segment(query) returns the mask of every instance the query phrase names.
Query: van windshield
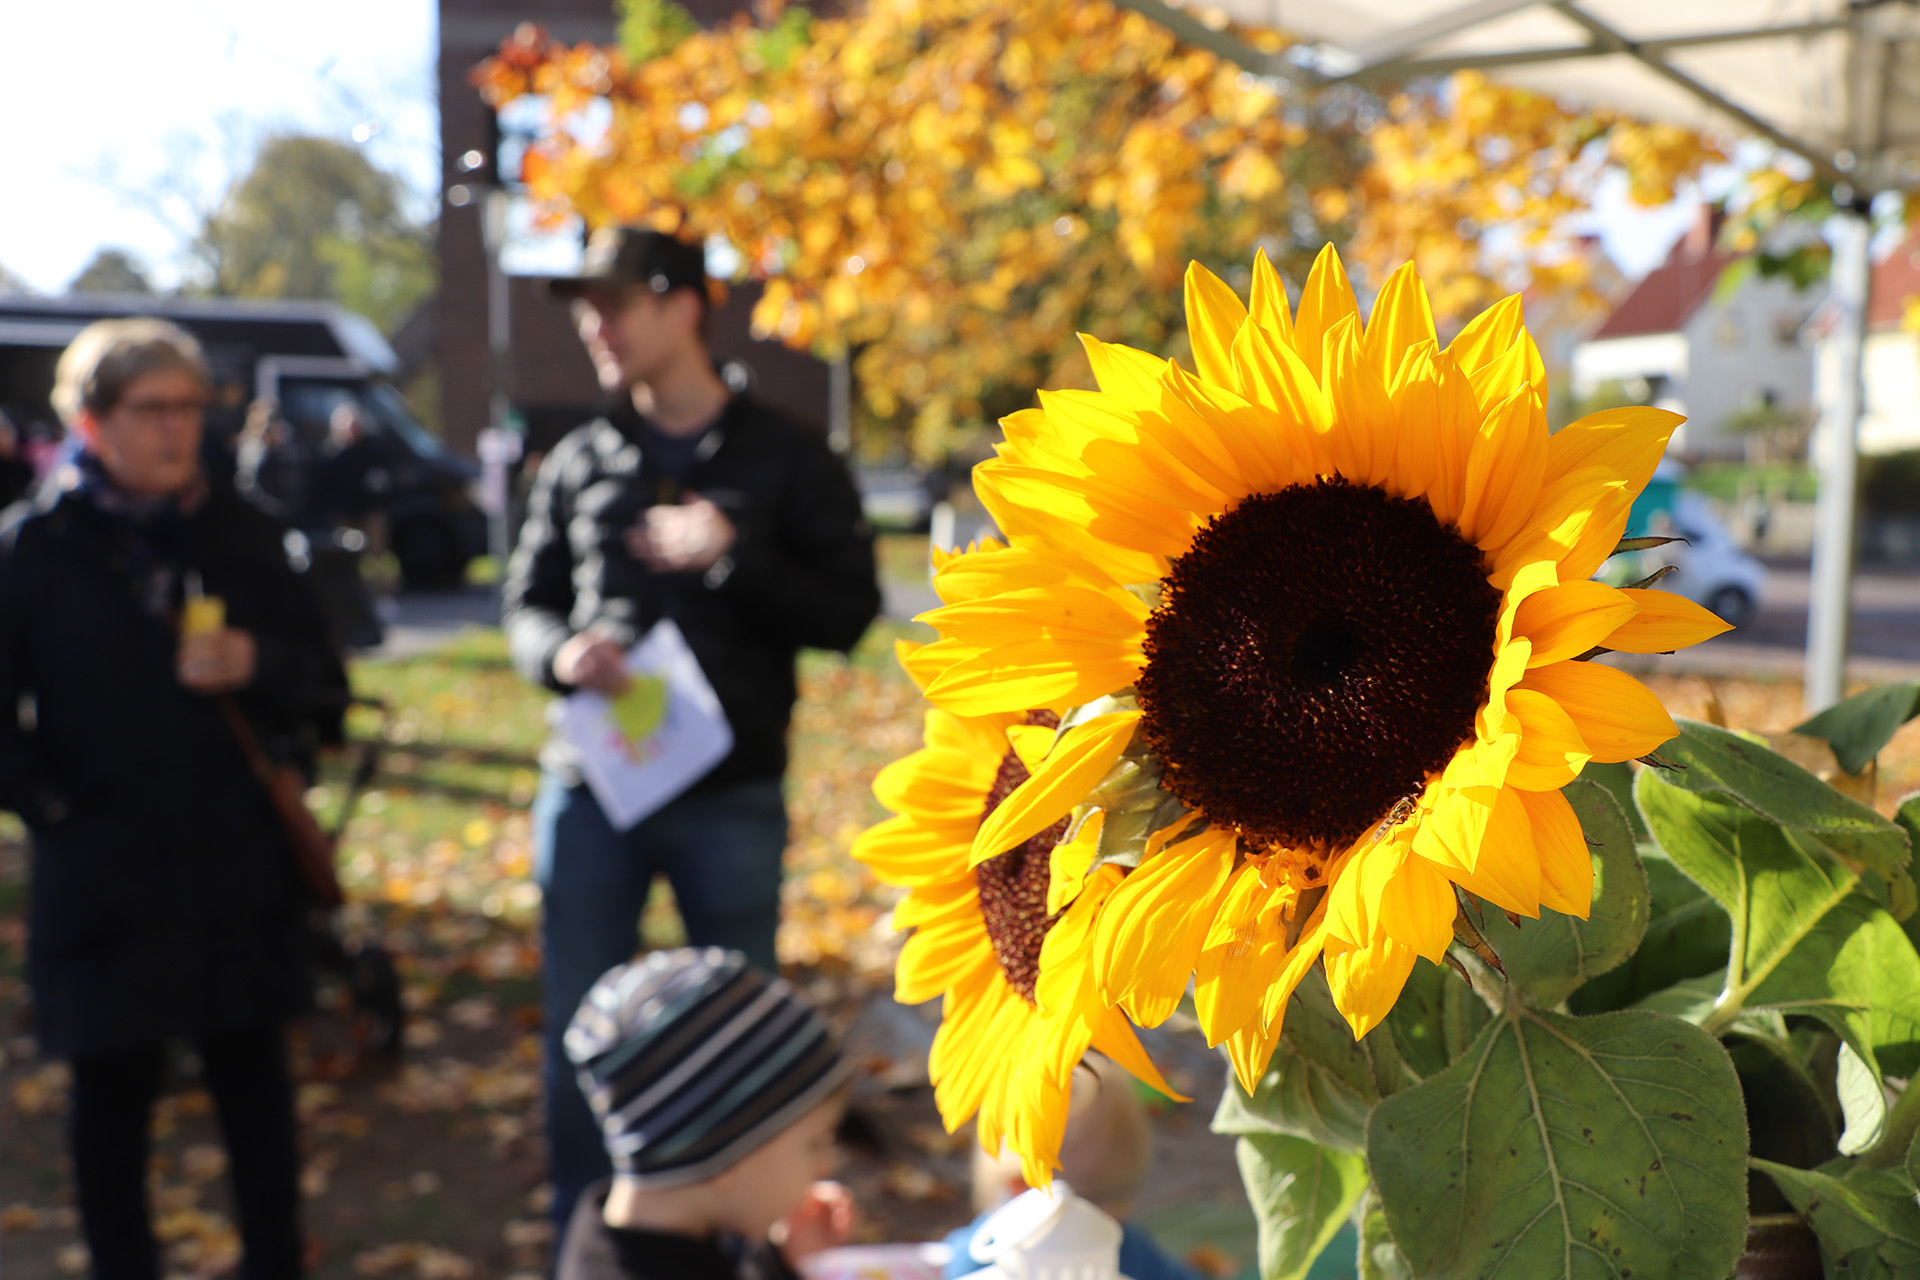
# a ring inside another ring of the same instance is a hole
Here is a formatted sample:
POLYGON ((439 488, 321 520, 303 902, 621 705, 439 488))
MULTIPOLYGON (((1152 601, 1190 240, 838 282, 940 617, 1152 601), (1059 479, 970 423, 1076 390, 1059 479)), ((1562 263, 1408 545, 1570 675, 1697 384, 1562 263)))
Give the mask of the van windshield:
POLYGON ((350 382, 290 379, 282 383, 282 411, 309 447, 321 447, 326 439, 327 425, 335 409, 350 402, 375 419, 415 457, 435 460, 449 454, 443 441, 415 419, 403 398, 392 388, 383 382, 350 382))

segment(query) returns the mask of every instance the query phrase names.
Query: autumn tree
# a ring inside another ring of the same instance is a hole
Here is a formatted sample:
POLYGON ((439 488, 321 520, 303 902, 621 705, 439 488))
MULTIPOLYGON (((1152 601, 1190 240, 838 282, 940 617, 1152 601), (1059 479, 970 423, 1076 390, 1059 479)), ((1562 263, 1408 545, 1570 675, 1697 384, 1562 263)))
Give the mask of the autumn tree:
POLYGON ((114 247, 100 248, 68 285, 68 292, 79 294, 118 294, 151 295, 156 291, 140 262, 127 250, 114 247))
POLYGON ((204 266, 209 293, 239 297, 332 299, 368 316, 389 332, 434 289, 436 280, 431 231, 407 215, 401 180, 373 165, 356 147, 329 138, 277 133, 263 140, 248 171, 237 177, 195 238, 194 251, 204 266))
MULTIPOLYGON (((551 217, 576 212, 590 224, 637 222, 729 243, 767 287, 754 317, 761 332, 830 357, 850 353, 871 438, 906 441, 923 460, 937 459, 976 427, 1028 402, 1033 386, 1082 383, 1088 374, 1073 334, 1096 327, 1107 339, 1177 355, 1183 348, 1177 281, 1188 259, 1198 259, 1241 285, 1254 248, 1263 248, 1293 280, 1328 239, 1373 277, 1411 257, 1432 284, 1444 323, 1531 279, 1577 289, 1583 281, 1563 225, 1610 167, 1626 167, 1646 199, 1666 199, 1676 179, 1719 153, 1689 134, 1561 108, 1548 99, 1468 75, 1383 89, 1254 76, 1103 0, 858 0, 833 19, 775 4, 714 30, 698 31, 665 0, 629 0, 619 49, 563 45, 525 27, 475 74, 480 90, 495 107, 532 94, 546 99, 548 128, 528 152, 523 178, 551 217)), ((1249 38, 1284 54, 1284 37, 1258 32, 1249 38)))

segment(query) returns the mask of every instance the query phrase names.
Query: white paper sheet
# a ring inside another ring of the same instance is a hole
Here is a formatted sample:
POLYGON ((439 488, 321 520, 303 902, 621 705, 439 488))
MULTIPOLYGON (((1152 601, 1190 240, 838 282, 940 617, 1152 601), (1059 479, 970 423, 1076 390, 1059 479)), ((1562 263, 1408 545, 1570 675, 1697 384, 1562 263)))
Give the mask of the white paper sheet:
POLYGON ((615 829, 627 830, 689 788, 731 751, 734 738, 718 699, 675 622, 662 619, 626 656, 624 665, 635 684, 617 702, 597 692, 579 689, 565 700, 559 720, 559 731, 579 752, 583 776, 615 829))

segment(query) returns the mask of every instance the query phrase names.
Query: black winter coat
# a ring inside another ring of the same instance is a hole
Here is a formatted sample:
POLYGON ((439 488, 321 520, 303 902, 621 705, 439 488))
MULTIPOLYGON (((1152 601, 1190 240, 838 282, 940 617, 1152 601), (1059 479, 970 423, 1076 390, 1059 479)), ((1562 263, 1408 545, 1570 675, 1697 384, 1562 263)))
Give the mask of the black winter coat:
MULTIPOLYGON (((658 497, 642 451, 639 417, 629 406, 573 430, 547 456, 530 496, 527 520, 508 572, 504 621, 515 665, 532 681, 563 692, 552 672, 553 655, 570 636, 597 624, 628 647, 663 617, 673 617, 715 691, 734 733, 735 747, 698 785, 776 778, 786 769, 786 734, 796 693, 795 656, 802 646, 846 651, 855 645, 881 607, 872 541, 852 479, 822 437, 748 397, 735 397, 702 442, 691 470, 679 484, 722 507, 737 532, 728 556, 707 573, 657 573, 628 553, 623 535, 658 497)), ((575 765, 565 744, 551 742, 542 758, 549 767, 570 775, 575 765)))
MULTIPOLYGON (((288 841, 214 699, 189 692, 176 679, 172 619, 152 616, 135 595, 125 525, 77 492, 47 493, 11 512, 0 542, 0 805, 21 815, 33 835, 28 973, 43 1052, 79 1058, 216 1030, 272 1026, 299 1012, 310 1000, 305 906, 288 841)), ((225 599, 228 625, 252 632, 259 652, 256 679, 236 697, 269 750, 293 743, 314 710, 343 704, 346 681, 307 583, 288 566, 282 527, 227 488, 217 486, 197 510, 177 523, 161 558, 178 570, 198 569, 208 593, 225 599)))

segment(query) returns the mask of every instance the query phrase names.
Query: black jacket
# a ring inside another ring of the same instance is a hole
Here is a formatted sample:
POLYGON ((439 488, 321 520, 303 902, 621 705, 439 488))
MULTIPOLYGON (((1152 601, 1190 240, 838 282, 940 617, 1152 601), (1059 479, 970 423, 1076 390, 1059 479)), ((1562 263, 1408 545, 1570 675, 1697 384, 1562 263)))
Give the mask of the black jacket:
MULTIPOLYGON (((735 397, 705 439, 683 486, 722 507, 737 531, 730 554, 706 574, 655 573, 628 553, 623 535, 658 497, 642 449, 638 415, 629 406, 573 430, 547 456, 530 496, 527 521, 511 563, 505 590, 505 625, 515 664, 531 680, 562 692, 551 667, 555 653, 570 636, 597 624, 630 646, 662 618, 673 617, 719 698, 734 733, 735 748, 699 785, 780 777, 787 763, 785 738, 796 693, 795 656, 800 647, 850 650, 880 609, 872 542, 852 479, 822 438, 747 397, 735 397)), ((549 768, 572 774, 572 753, 556 741, 542 755, 549 768)))
MULTIPOLYGON (((174 671, 177 642, 169 618, 150 615, 132 583, 126 526, 77 493, 44 492, 13 510, 0 534, 0 807, 21 814, 32 835, 29 974, 42 1049, 59 1056, 89 1056, 215 1030, 274 1025, 304 1008, 308 990, 304 906, 287 839, 214 700, 183 689, 174 671)), ((201 573, 207 593, 224 598, 229 625, 251 631, 259 648, 256 679, 237 699, 264 742, 281 747, 298 740, 314 708, 338 717, 346 682, 306 583, 289 568, 280 526, 225 487, 220 487, 171 531, 159 561, 201 573)))
POLYGON ((729 1236, 704 1239, 668 1232, 608 1227, 603 1215, 612 1179, 603 1179, 581 1194, 559 1249, 554 1280, 800 1280, 775 1248, 765 1240, 750 1244, 729 1236))

